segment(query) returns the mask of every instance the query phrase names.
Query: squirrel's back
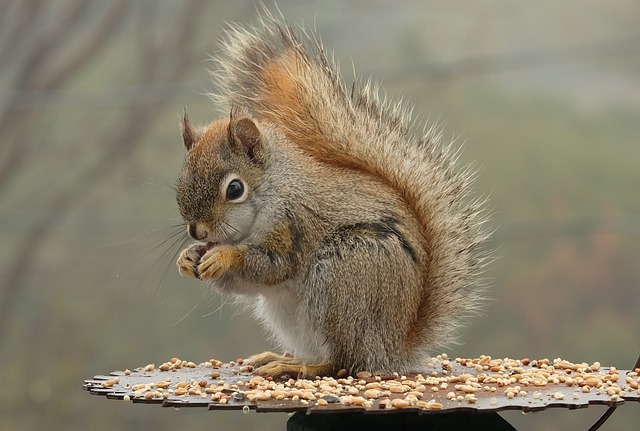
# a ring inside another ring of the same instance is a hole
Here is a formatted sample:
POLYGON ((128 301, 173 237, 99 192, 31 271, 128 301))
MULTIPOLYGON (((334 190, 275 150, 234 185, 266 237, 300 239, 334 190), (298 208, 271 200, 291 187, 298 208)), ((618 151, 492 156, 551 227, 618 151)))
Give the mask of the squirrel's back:
POLYGON ((424 137, 416 138, 409 132, 412 121, 410 110, 402 104, 379 100, 377 86, 369 81, 346 87, 337 69, 327 56, 319 39, 303 30, 297 33, 285 24, 267 13, 257 27, 249 29, 233 25, 228 31, 213 76, 217 91, 211 95, 219 109, 228 112, 233 107, 260 122, 268 122, 279 128, 289 140, 320 162, 355 170, 383 182, 395 191, 421 226, 419 242, 427 257, 425 293, 420 305, 419 327, 414 329, 426 347, 434 348, 451 342, 456 324, 476 310, 482 291, 481 271, 487 255, 478 246, 488 235, 483 228, 487 215, 480 200, 472 200, 469 194, 474 173, 469 169, 456 166, 457 151, 443 141, 437 130, 430 129, 424 137))

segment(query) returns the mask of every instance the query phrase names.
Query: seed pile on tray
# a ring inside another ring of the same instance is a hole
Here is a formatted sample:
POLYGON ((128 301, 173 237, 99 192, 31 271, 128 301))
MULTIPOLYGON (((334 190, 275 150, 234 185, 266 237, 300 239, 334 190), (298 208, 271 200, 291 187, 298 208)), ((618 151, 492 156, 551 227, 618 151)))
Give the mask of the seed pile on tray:
POLYGON ((463 410, 494 411, 517 409, 527 412, 541 410, 551 406, 572 408, 585 407, 591 404, 619 405, 627 401, 640 401, 640 369, 618 370, 614 367, 604 367, 599 363, 574 363, 561 359, 494 359, 487 355, 472 359, 458 358, 451 360, 444 354, 430 359, 426 372, 415 375, 374 375, 366 370, 349 377, 344 370, 335 377, 308 379, 287 378, 276 380, 252 374, 253 368, 241 359, 227 363, 213 359, 199 364, 174 358, 158 366, 152 364, 132 370, 119 371, 85 381, 84 388, 94 394, 111 398, 176 407, 197 406, 212 409, 234 409, 266 411, 291 411, 306 410, 310 413, 361 411, 368 413, 383 413, 404 409, 421 413, 463 410))

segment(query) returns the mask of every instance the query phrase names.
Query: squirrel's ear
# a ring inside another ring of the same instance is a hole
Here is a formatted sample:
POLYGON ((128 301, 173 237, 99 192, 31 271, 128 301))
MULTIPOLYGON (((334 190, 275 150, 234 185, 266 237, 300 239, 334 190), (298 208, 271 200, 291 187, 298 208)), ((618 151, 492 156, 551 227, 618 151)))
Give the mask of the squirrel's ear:
POLYGON ((252 161, 257 161, 257 157, 260 150, 261 139, 261 134, 255 123, 250 119, 245 117, 238 120, 231 120, 229 124, 228 133, 228 139, 231 144, 239 147, 245 152, 252 161))
POLYGON ((193 128, 188 118, 187 112, 185 107, 183 116, 181 120, 180 127, 184 145, 188 151, 190 150, 194 143, 197 141, 198 137, 196 132, 193 128))

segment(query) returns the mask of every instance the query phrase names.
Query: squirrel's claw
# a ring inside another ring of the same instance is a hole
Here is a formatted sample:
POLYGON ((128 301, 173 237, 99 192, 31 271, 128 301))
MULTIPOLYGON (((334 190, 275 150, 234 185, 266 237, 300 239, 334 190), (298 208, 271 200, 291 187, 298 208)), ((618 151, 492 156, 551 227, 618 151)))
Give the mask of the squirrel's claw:
POLYGON ((180 254, 176 263, 178 267, 179 272, 181 275, 194 278, 199 279, 198 264, 201 256, 198 249, 199 246, 193 246, 183 250, 180 254))
POLYGON ((199 278, 203 280, 219 280, 229 269, 238 268, 241 263, 243 256, 242 250, 237 247, 231 246, 218 246, 209 250, 205 253, 197 267, 199 278))
POLYGON ((287 376, 290 378, 312 378, 316 376, 323 376, 335 374, 335 368, 331 362, 327 361, 314 364, 303 358, 292 357, 289 355, 282 355, 271 352, 264 352, 264 353, 253 355, 244 361, 254 366, 254 374, 277 379, 287 376))
POLYGON ((296 360, 290 361, 274 361, 253 370, 255 374, 276 379, 286 376, 290 378, 313 378, 317 376, 325 376, 335 374, 335 368, 331 363, 327 361, 315 364, 309 364, 304 359, 294 358, 296 360))
POLYGON ((269 351, 265 351, 265 352, 253 355, 249 357, 244 359, 244 363, 250 364, 256 369, 265 365, 269 363, 277 361, 284 362, 289 361, 293 359, 293 355, 290 353, 280 354, 269 351))

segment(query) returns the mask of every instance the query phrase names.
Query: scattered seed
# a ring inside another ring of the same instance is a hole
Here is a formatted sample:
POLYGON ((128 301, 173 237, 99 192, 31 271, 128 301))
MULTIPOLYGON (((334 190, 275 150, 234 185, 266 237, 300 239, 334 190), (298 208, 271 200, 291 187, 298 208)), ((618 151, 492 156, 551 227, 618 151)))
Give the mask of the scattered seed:
POLYGON ((364 397, 370 399, 377 399, 380 397, 381 393, 381 391, 377 389, 367 389, 364 393, 364 397))
POLYGON ((565 395, 561 392, 558 391, 553 394, 553 398, 557 400, 563 400, 565 397, 565 395))
POLYGON ((399 409, 405 408, 410 406, 410 404, 409 402, 405 400, 400 398, 396 398, 391 401, 392 406, 399 409))

